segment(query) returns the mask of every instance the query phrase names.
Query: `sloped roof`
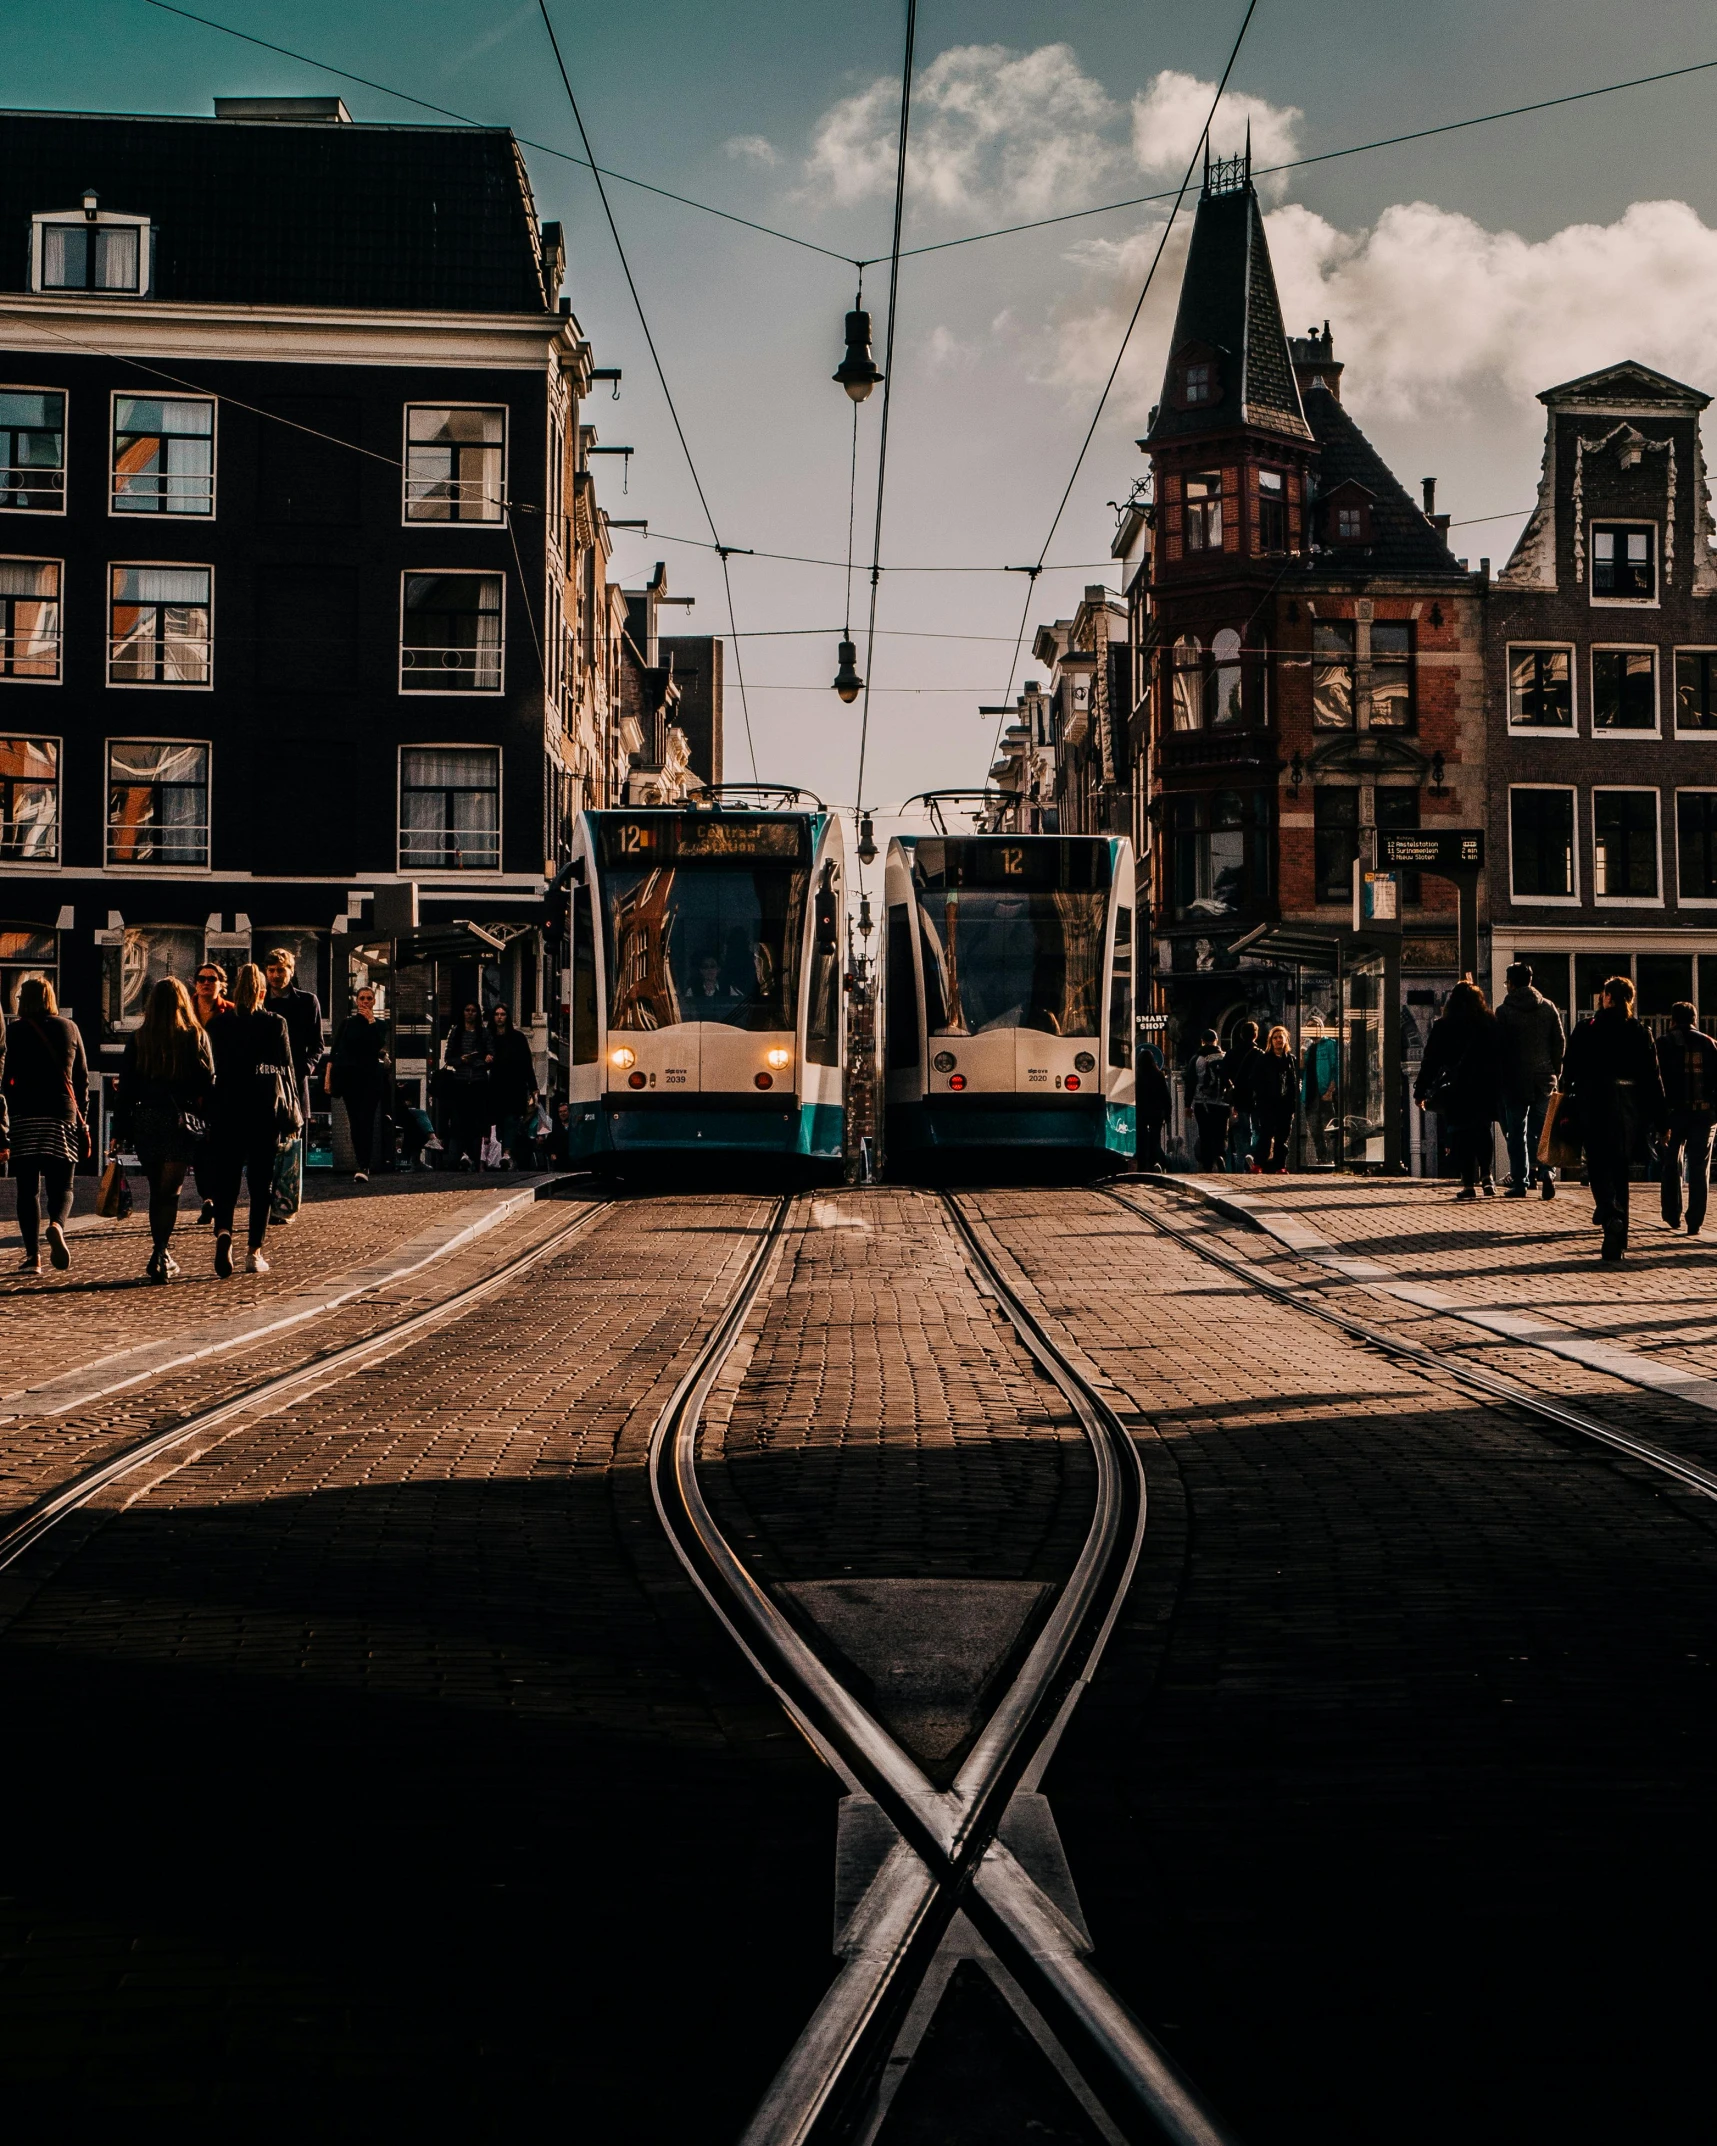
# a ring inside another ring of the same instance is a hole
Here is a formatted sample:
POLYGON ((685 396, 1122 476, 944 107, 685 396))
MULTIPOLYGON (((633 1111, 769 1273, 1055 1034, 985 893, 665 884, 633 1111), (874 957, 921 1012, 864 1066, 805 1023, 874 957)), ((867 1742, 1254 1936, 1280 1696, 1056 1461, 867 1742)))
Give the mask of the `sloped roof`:
POLYGON ((1239 185, 1202 193, 1195 216, 1160 404, 1145 446, 1247 426, 1302 440, 1310 436, 1292 368, 1258 198, 1249 178, 1239 185), (1176 405, 1177 354, 1190 345, 1206 345, 1219 353, 1222 393, 1219 401, 1184 410, 1176 405))
POLYGON ((0 114, 0 291, 28 291, 31 216, 73 208, 93 189, 105 211, 149 216, 157 231, 152 295, 166 301, 403 310, 542 314, 553 302, 541 276, 534 205, 516 144, 507 130, 12 112, 0 114))
POLYGON ((1711 396, 1630 359, 1540 392, 1538 399, 1547 405, 1601 401, 1641 402, 1647 404, 1671 404, 1703 410, 1710 404, 1711 396))
POLYGON ((1349 562, 1353 571, 1367 575, 1464 574, 1445 542, 1329 388, 1318 382, 1307 389, 1303 407, 1320 450, 1316 471, 1317 494, 1324 499, 1345 482, 1357 483, 1372 495, 1373 542, 1365 546, 1331 546, 1305 558, 1306 570, 1325 575, 1349 562))

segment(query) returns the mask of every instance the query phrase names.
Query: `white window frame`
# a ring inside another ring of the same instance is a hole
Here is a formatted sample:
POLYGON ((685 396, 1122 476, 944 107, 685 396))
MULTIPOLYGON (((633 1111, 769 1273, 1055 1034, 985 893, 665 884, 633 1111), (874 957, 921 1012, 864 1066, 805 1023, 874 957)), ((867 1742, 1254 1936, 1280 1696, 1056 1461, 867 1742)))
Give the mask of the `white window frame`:
POLYGON ((1662 648, 1658 643, 1606 641, 1590 643, 1588 654, 1589 732, 1594 742, 1662 740, 1663 735, 1663 679, 1662 648), (1597 697, 1595 683, 1595 658, 1600 654, 1649 653, 1653 660, 1653 695, 1654 725, 1651 729, 1603 728, 1597 723, 1597 697))
POLYGON ((1594 857, 1593 904, 1607 908, 1662 909, 1667 906, 1664 870, 1664 854, 1661 789, 1653 785, 1621 783, 1599 783, 1591 785, 1590 800, 1591 831, 1594 857), (1654 897, 1620 896, 1597 890, 1597 844, 1596 807, 1599 797, 1606 794, 1638 795, 1649 794, 1654 802, 1658 894, 1654 897))
POLYGON ((1697 744, 1706 743, 1717 743, 1717 727, 1705 730, 1682 728, 1679 719, 1679 698, 1673 676, 1673 671, 1681 655, 1705 655, 1712 658, 1713 671, 1717 673, 1717 643, 1688 643, 1674 645, 1670 651, 1672 674, 1669 686, 1670 699, 1676 712, 1673 724, 1674 738, 1697 744))
POLYGON ((1586 601, 1590 607, 1634 611, 1661 608, 1664 566, 1661 522, 1652 517, 1603 515, 1588 516, 1585 530, 1586 548, 1586 601), (1648 598, 1598 595, 1593 586, 1596 568, 1594 533, 1599 526, 1619 529, 1648 528, 1654 532, 1653 557, 1654 594, 1648 598))
POLYGON ((81 204, 63 210, 37 213, 32 218, 30 266, 32 293, 88 301, 149 298, 152 294, 155 232, 149 216, 87 209, 81 204), (49 226, 74 225, 84 227, 130 227, 138 232, 138 282, 134 289, 95 289, 43 285, 44 233, 49 226))
POLYGON ((107 511, 110 519, 129 526, 200 524, 216 520, 220 420, 219 415, 220 397, 200 391, 187 391, 116 388, 111 390, 107 434, 107 511), (206 512, 190 513, 157 509, 152 512, 120 509, 116 504, 117 471, 115 465, 115 445, 117 430, 117 402, 121 398, 205 402, 211 407, 209 502, 206 512))
MULTIPOLYGON (((66 561, 62 558, 26 553, 0 554, 0 564, 14 563, 40 565, 51 564, 56 567, 59 578, 58 596, 59 626, 56 644, 56 666, 52 678, 17 676, 0 670, 0 687, 27 686, 56 688, 64 684, 66 561)), ((5 526, 0 518, 0 529, 5 526)))
POLYGON ((55 789, 54 843, 52 857, 0 857, 0 873, 27 873, 59 868, 63 861, 63 812, 65 777, 65 740, 63 736, 53 736, 39 729, 24 730, 7 726, 0 727, 0 737, 37 738, 54 747, 56 772, 55 789))
POLYGON ((508 475, 512 428, 510 404, 465 398, 440 400, 421 398, 406 401, 402 407, 401 426, 401 528, 420 529, 494 531, 506 529, 510 523, 508 500, 508 475), (437 520, 409 515, 410 453, 410 416, 415 409, 457 409, 500 410, 503 419, 500 464, 500 514, 495 520, 437 520))
MULTIPOLYGON (((398 666, 398 693, 411 699, 438 698, 492 702, 504 697, 506 690, 506 659, 508 576, 501 567, 445 567, 438 564, 402 568, 399 581, 398 666), (404 640, 405 581, 418 575, 432 575, 442 578, 494 578, 501 584, 500 622, 497 646, 498 683, 492 688, 469 686, 439 688, 406 684, 406 644, 404 640)), ((494 530, 496 524, 482 525, 494 530)))
POLYGON ((1505 641, 1505 726, 1510 734, 1529 738, 1572 739, 1581 735, 1578 683, 1579 667, 1577 643, 1552 640, 1505 641), (1565 653, 1569 660, 1571 723, 1567 728, 1517 721, 1513 711, 1513 664, 1516 653, 1565 653))
POLYGON ((1673 792, 1675 819, 1675 900, 1677 908, 1707 910, 1717 910, 1717 896, 1684 896, 1681 892, 1679 806, 1679 799, 1683 794, 1717 797, 1717 785, 1685 784, 1676 786, 1673 792))
POLYGON ((0 508, 0 527, 7 526, 12 516, 47 515, 63 518, 67 512, 67 478, 69 473, 72 400, 71 389, 61 384, 36 384, 0 379, 0 393, 59 395, 63 404, 59 505, 54 507, 0 508))
MULTIPOLYGON (((181 693, 214 691, 215 625, 215 569, 213 563, 193 560, 152 560, 127 557, 107 561, 103 569, 106 578, 104 630, 107 652, 104 676, 107 690, 181 693), (116 679, 112 673, 114 642, 112 614, 114 605, 111 577, 114 569, 135 568, 207 572, 209 579, 208 678, 200 683, 140 681, 116 679)), ((199 742, 195 740, 162 740, 141 739, 137 742, 199 742)))
POLYGON ((1511 906, 1578 908, 1583 905, 1579 816, 1579 786, 1572 783, 1509 783, 1508 788, 1509 901, 1511 906), (1513 821, 1512 800, 1517 791, 1556 791, 1572 798, 1570 837, 1572 872, 1572 892, 1561 896, 1527 895, 1517 891, 1513 845, 1513 821))
POLYGON ((404 877, 436 878, 438 869, 405 862, 406 832, 403 821, 403 756, 407 750, 437 752, 491 752, 496 757, 496 863, 493 868, 456 871, 446 867, 439 868, 440 875, 459 884, 497 878, 504 875, 504 782, 505 754, 500 744, 492 738, 472 741, 420 739, 401 741, 395 754, 396 784, 396 869, 404 877))
POLYGON ((204 878, 212 876, 213 784, 213 740, 206 738, 170 736, 124 732, 105 735, 102 744, 102 808, 104 872, 137 873, 168 878, 204 878), (204 827, 206 860, 202 865, 118 862, 111 856, 110 838, 109 797, 112 786, 111 749, 114 743, 199 747, 207 753, 206 818, 204 827))

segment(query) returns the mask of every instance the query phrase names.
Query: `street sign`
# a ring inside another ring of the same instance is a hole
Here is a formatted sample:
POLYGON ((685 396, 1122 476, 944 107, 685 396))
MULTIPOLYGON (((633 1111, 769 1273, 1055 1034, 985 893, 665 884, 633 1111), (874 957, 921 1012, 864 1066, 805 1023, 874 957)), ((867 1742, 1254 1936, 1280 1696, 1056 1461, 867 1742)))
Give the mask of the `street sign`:
POLYGON ((1356 932, 1375 931, 1399 932, 1402 926, 1401 885, 1397 871, 1373 869, 1356 861, 1353 868, 1353 927, 1356 932))
POLYGON ((1417 869, 1434 872, 1467 871, 1482 868, 1484 861, 1484 831, 1453 829, 1449 830, 1380 830, 1378 834, 1378 865, 1396 870, 1417 869))

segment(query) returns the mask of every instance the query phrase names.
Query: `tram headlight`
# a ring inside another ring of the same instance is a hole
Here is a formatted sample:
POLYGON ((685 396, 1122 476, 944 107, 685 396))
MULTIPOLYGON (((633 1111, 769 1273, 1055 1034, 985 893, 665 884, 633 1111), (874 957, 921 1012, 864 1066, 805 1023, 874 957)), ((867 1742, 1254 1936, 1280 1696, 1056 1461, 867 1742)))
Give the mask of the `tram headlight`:
POLYGON ((1094 1055, 1087 1051, 1081 1051, 1075 1055, 1074 1064, 1077 1071, 1082 1074, 1088 1074, 1094 1071, 1096 1063, 1094 1055))
POLYGON ((635 1065, 635 1053, 628 1047, 622 1046, 614 1049, 611 1054, 611 1062, 617 1069, 626 1070, 635 1065))
POLYGON ((957 1062, 955 1054, 949 1051, 944 1050, 937 1053, 932 1061, 935 1071, 942 1073, 948 1073, 953 1071, 957 1062))
POLYGON ((791 1063, 791 1053, 788 1048, 776 1047, 767 1051, 765 1055, 767 1065, 778 1071, 785 1069, 791 1063))

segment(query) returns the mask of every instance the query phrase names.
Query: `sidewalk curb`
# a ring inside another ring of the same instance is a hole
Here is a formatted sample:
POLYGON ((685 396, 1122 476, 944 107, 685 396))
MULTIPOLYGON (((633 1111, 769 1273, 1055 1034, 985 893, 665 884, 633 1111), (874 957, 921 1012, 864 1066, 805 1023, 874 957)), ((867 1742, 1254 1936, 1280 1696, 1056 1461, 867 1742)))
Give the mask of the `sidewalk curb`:
POLYGON ((533 1174, 503 1199, 472 1201, 384 1254, 344 1272, 317 1288, 299 1289, 234 1321, 216 1318, 202 1320, 166 1340, 136 1345, 38 1383, 0 1395, 0 1421, 64 1413, 223 1351, 244 1347, 289 1329, 359 1297, 405 1279, 476 1240, 513 1214, 580 1180, 572 1174, 533 1174))

